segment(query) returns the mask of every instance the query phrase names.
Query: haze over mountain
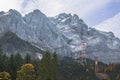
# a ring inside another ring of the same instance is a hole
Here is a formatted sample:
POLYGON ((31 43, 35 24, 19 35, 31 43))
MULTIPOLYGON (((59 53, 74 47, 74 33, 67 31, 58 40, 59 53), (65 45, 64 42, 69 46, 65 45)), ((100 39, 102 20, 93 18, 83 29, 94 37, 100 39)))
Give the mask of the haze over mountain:
POLYGON ((81 53, 82 46, 81 45, 82 40, 84 40, 86 43, 86 53, 88 58, 92 58, 92 59, 96 56, 98 56, 101 61, 106 63, 113 62, 118 62, 120 61, 119 56, 120 58, 120 39, 116 38, 112 32, 105 32, 97 30, 93 28, 89 28, 86 23, 75 14, 74 15, 63 13, 60 14, 54 17, 48 17, 44 14, 38 10, 34 10, 33 12, 26 14, 28 15, 23 16, 18 12, 16 10, 12 10, 12 9, 7 12, 0 12, 0 34, 2 34, 7 31, 10 31, 16 34, 17 36, 25 41, 27 41, 32 44, 32 45, 37 47, 40 49, 44 50, 48 50, 52 52, 57 52, 59 55, 73 57, 75 52, 79 54, 81 53))
POLYGON ((19 53, 20 54, 24 57, 28 52, 29 55, 30 53, 33 58, 34 58, 38 57, 40 53, 43 53, 43 51, 36 47, 32 45, 26 41, 23 40, 19 38, 18 37, 17 35, 9 31, 8 31, 3 34, 2 35, 0 39, 0 46, 2 49, 2 51, 8 55, 13 54, 11 53, 15 54, 19 53))

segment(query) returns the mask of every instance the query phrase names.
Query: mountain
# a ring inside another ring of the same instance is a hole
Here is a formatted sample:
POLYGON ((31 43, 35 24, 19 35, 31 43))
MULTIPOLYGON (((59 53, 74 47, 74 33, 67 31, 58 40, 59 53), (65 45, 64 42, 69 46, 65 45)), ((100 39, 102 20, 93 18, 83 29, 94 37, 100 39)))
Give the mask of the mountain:
POLYGON ((82 46, 81 42, 84 40, 86 43, 86 56, 89 58, 94 59, 94 56, 98 56, 100 61, 104 62, 105 63, 114 62, 118 62, 120 61, 119 56, 120 58, 120 49, 119 51, 120 45, 120 41, 117 37, 116 38, 112 32, 105 32, 97 30, 93 28, 89 28, 86 23, 75 14, 74 15, 63 13, 60 14, 54 17, 48 17, 44 14, 38 10, 34 10, 34 11, 23 16, 18 12, 16 10, 12 10, 12 9, 7 12, 0 12, 0 34, 2 34, 7 31, 10 31, 15 34, 21 39, 28 42, 32 45, 42 50, 48 50, 52 52, 57 52, 58 54, 63 56, 74 57, 74 53, 77 53, 81 55, 82 46))
POLYGON ((38 55, 43 53, 43 51, 36 47, 32 45, 26 41, 22 40, 23 39, 18 38, 18 36, 12 32, 8 31, 4 33, 0 39, 0 44, 3 51, 3 52, 8 54, 8 55, 12 53, 17 54, 15 53, 19 53, 24 57, 27 53, 33 56, 33 57, 37 57, 38 55))
POLYGON ((98 57, 100 61, 107 63, 112 62, 119 62, 120 52, 119 47, 120 49, 120 39, 116 38, 112 32, 105 32, 97 30, 93 28, 89 28, 82 19, 78 19, 80 18, 75 14, 74 15, 62 13, 63 14, 58 15, 53 18, 50 18, 54 24, 58 27, 65 39, 71 48, 74 54, 76 51, 79 55, 80 54, 82 49, 82 45, 81 43, 83 39, 86 43, 86 53, 87 53, 86 57, 88 57, 94 59, 95 55, 96 56, 98 57))
POLYGON ((15 10, 11 10, 13 9, 9 10, 9 11, 5 13, 6 12, 1 12, 0 19, 0 31, 1 33, 8 30, 13 32, 14 33, 19 37, 24 40, 27 41, 35 46, 36 46, 44 50, 48 50, 53 52, 56 51, 54 52, 59 52, 59 54, 63 55, 64 52, 69 53, 71 53, 71 51, 69 47, 62 37, 59 31, 55 26, 56 25, 52 24, 46 16, 47 15, 45 15, 38 10, 34 10, 34 11, 28 14, 23 17, 22 17, 20 13, 15 10))
POLYGON ((119 13, 114 16, 110 18, 95 26, 94 26, 96 29, 109 32, 109 31, 114 32, 116 36, 120 38, 120 30, 119 32, 120 28, 120 13, 119 13))
POLYGON ((79 50, 81 42, 87 35, 88 26, 84 23, 82 19, 78 19, 80 18, 75 14, 73 16, 70 14, 62 13, 62 14, 55 16, 57 17, 51 18, 52 21, 57 27, 61 32, 64 38, 71 48, 73 53, 74 52, 81 50, 80 49, 79 50))

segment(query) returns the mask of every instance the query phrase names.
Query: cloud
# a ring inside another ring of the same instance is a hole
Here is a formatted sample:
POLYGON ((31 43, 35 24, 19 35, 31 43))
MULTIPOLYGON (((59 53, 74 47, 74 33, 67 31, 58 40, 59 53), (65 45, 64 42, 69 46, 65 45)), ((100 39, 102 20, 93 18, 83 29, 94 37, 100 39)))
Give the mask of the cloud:
POLYGON ((0 11, 8 11, 10 9, 14 9, 19 10, 20 9, 20 5, 18 5, 22 3, 22 0, 17 1, 19 0, 0 0, 0 11))
POLYGON ((30 12, 35 9, 39 9, 40 10, 44 13, 50 16, 52 15, 52 16, 56 14, 57 13, 59 13, 63 6, 62 5, 59 1, 60 0, 28 0, 30 1, 26 1, 22 4, 26 3, 26 7, 22 6, 21 7, 21 12, 24 14, 30 12))
POLYGON ((107 5, 105 4, 107 4, 111 1, 109 0, 91 0, 93 1, 89 0, 79 0, 75 1, 71 0, 67 1, 69 0, 65 0, 62 4, 66 6, 63 6, 66 8, 63 8, 65 12, 66 11, 72 13, 76 13, 81 17, 83 17, 89 14, 94 13, 94 11, 95 11, 105 6, 107 5))
POLYGON ((2 11, 6 11, 10 8, 8 7, 12 8, 16 7, 16 3, 10 4, 14 1, 12 0, 11 0, 9 4, 8 5, 8 0, 0 0, 0 10, 2 11))
MULTIPOLYGON (((30 12, 35 9, 39 9, 44 13, 49 16, 54 16, 60 13, 67 12, 65 13, 70 13, 74 14, 74 13, 78 14, 81 18, 89 14, 91 14, 95 12, 97 10, 103 7, 110 2, 112 1, 110 0, 91 0, 93 1, 89 0, 8 0, 10 1, 6 0, 0 0, 0 10, 6 11, 12 8, 13 9, 15 9, 22 13, 22 14, 26 14, 26 13, 30 12)), ((119 0, 114 0, 117 1, 119 0)))
POLYGON ((112 31, 115 35, 116 36, 120 38, 120 12, 111 18, 109 18, 103 22, 95 26, 94 27, 99 30, 104 31, 111 32, 112 31))
POLYGON ((91 0, 93 1, 89 0, 29 0, 25 2, 23 3, 26 3, 27 2, 26 7, 22 6, 21 10, 23 14, 27 12, 31 12, 30 11, 35 9, 39 9, 43 12, 49 16, 54 16, 58 14, 63 12, 70 13, 74 14, 75 13, 79 15, 81 17, 83 17, 87 15, 88 14, 90 14, 99 9, 102 7, 103 7, 110 2, 112 1, 110 0, 91 0))

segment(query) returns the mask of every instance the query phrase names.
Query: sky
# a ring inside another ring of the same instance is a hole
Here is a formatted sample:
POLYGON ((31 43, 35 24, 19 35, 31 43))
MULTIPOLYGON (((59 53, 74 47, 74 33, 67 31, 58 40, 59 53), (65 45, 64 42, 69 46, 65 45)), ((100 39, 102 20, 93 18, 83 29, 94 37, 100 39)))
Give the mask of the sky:
POLYGON ((115 15, 120 12, 120 0, 0 0, 0 11, 8 11, 10 9, 15 9, 20 12, 20 13, 24 15, 34 10, 34 9, 38 9, 42 12, 48 16, 53 17, 51 16, 55 16, 61 13, 67 13, 76 14, 87 23, 86 24, 91 27, 98 24, 107 19, 115 15))

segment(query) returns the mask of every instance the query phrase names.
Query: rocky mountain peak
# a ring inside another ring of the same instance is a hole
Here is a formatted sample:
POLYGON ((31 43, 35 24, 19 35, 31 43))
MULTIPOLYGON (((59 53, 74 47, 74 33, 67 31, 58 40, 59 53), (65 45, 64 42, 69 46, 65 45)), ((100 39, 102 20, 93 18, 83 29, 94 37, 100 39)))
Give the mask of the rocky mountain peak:
POLYGON ((33 12, 38 13, 42 13, 39 9, 35 9, 34 11, 33 9, 33 12))
MULTIPOLYGON (((34 11, 29 13, 24 16, 25 23, 26 21, 27 23, 33 25, 31 26, 40 25, 41 27, 41 24, 46 22, 47 23, 49 24, 49 20, 46 15, 45 15, 39 10, 38 9, 34 10, 34 11)), ((46 25, 46 24, 45 23, 45 25, 46 25)))
POLYGON ((78 15, 74 14, 73 17, 74 20, 79 20, 79 19, 78 15))
POLYGON ((72 15, 70 14, 64 13, 62 13, 58 15, 53 18, 59 23, 68 24, 71 22, 72 15))
POLYGON ((65 18, 72 17, 72 15, 70 14, 64 13, 62 13, 54 17, 64 19, 65 18))
POLYGON ((35 9, 37 10, 33 10, 33 12, 31 12, 25 15, 25 17, 28 16, 32 16, 37 18, 38 17, 47 16, 40 11, 41 10, 35 9))
POLYGON ((0 15, 2 15, 6 12, 2 11, 1 10, 0 15))
MULTIPOLYGON (((80 25, 86 25, 87 26, 83 20, 79 18, 79 16, 75 14, 71 15, 72 14, 62 13, 54 17, 55 20, 54 21, 60 24, 66 25, 77 26, 78 27, 80 25)), ((86 26, 86 28, 87 28, 87 27, 86 26)))
POLYGON ((9 13, 9 15, 17 16, 22 17, 22 15, 17 11, 13 9, 11 9, 6 13, 9 13))

